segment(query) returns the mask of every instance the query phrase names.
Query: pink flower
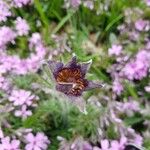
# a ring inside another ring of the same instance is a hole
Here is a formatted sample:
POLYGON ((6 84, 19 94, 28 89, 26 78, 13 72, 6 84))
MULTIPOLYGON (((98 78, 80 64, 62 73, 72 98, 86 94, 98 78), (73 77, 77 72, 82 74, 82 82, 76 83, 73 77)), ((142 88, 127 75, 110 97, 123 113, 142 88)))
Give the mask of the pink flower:
POLYGON ((17 8, 18 7, 23 7, 23 6, 28 4, 32 2, 32 0, 13 0, 13 1, 17 8))
POLYGON ((20 117, 22 117, 22 119, 26 119, 27 117, 32 115, 32 112, 29 110, 27 110, 27 106, 25 105, 24 104, 21 108, 21 110, 16 110, 15 112, 15 116, 20 117))
POLYGON ((136 21, 135 24, 135 28, 140 31, 143 31, 145 28, 147 24, 147 21, 140 19, 136 21))
POLYGON ((47 136, 44 135, 44 133, 38 132, 35 137, 32 133, 28 133, 25 137, 25 138, 27 145, 25 146, 25 150, 46 150, 48 146, 49 143, 50 145, 50 142, 47 137, 47 136))
POLYGON ((5 49, 6 44, 10 42, 13 42, 16 36, 15 32, 10 28, 6 26, 2 26, 1 28, 0 26, 0 48, 5 49))
POLYGON ((6 78, 5 78, 2 76, 0 76, 0 89, 6 91, 9 89, 10 85, 6 78))
POLYGON ((9 101, 13 102, 14 106, 18 106, 22 105, 26 104, 25 105, 29 106, 33 105, 33 101, 38 99, 38 97, 34 95, 29 91, 26 91, 21 89, 19 90, 13 90, 11 94, 8 99, 9 99, 9 101))
POLYGON ((86 141, 84 141, 83 144, 83 150, 93 150, 92 145, 86 141))
POLYGON ((16 27, 15 27, 17 31, 17 34, 20 36, 27 35, 29 31, 30 28, 26 20, 21 18, 22 17, 17 17, 16 22, 15 20, 16 27))
POLYGON ((109 141, 106 139, 102 140, 101 140, 100 144, 101 142, 101 150, 109 150, 109 141))
POLYGON ((112 45, 112 47, 108 49, 108 53, 110 57, 111 56, 114 55, 119 56, 122 51, 122 46, 120 45, 112 45))
POLYGON ((0 148, 0 150, 20 150, 19 145, 20 145, 20 141, 18 140, 14 140, 10 141, 10 137, 7 136, 7 137, 1 139, 0 148))
POLYGON ((126 64, 124 68, 123 67, 123 72, 126 77, 131 80, 135 79, 139 80, 146 76, 148 72, 148 70, 150 66, 150 53, 148 51, 144 50, 143 50, 139 52, 138 52, 136 56, 135 60, 133 60, 126 64))
POLYGON ((150 7, 150 0, 145 0, 148 7, 149 5, 150 7))
POLYGON ((136 134, 135 137, 134 141, 133 141, 136 145, 141 146, 142 146, 143 142, 143 137, 138 134, 136 134))
POLYGON ((71 6, 75 8, 79 7, 80 3, 81 5, 81 0, 71 0, 70 2, 71 6))
POLYGON ((144 88, 146 92, 150 93, 150 86, 147 86, 144 88))
POLYGON ((123 86, 122 85, 119 81, 118 79, 115 79, 113 83, 113 87, 112 88, 113 92, 117 94, 118 95, 120 95, 121 94, 123 90, 123 86))
POLYGON ((88 0, 84 2, 83 1, 83 5, 88 8, 92 10, 93 8, 94 10, 94 2, 89 0, 88 0))
POLYGON ((11 16, 10 8, 8 4, 3 0, 0 0, 0 22, 3 21, 5 22, 7 19, 7 17, 11 16))
POLYGON ((32 49, 33 47, 37 47, 40 43, 40 46, 42 42, 41 35, 38 33, 33 33, 30 39, 29 40, 29 48, 32 49))

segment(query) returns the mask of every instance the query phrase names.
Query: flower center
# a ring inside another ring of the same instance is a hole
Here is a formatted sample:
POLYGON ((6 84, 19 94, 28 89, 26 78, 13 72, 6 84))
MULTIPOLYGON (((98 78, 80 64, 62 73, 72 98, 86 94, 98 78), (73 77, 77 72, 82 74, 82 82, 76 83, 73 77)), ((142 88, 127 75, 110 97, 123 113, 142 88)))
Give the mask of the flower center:
POLYGON ((80 95, 82 90, 87 86, 87 83, 85 79, 83 79, 82 74, 80 70, 81 69, 75 68, 76 69, 69 68, 65 68, 63 69, 57 74, 56 81, 60 84, 72 84, 72 87, 68 93, 68 94, 79 95, 80 95))

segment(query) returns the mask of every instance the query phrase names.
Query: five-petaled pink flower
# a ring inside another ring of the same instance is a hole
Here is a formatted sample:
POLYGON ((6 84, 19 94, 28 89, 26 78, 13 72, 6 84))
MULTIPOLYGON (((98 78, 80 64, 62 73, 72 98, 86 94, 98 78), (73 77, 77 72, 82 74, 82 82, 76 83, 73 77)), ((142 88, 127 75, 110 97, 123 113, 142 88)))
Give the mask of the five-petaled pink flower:
POLYGON ((20 141, 15 139, 11 141, 10 139, 11 138, 7 136, 7 137, 1 139, 0 148, 0 150, 20 150, 19 146, 20 148, 20 141))
POLYGON ((49 143, 50 145, 50 142, 47 137, 47 136, 44 135, 44 133, 38 132, 35 137, 32 133, 28 133, 25 137, 25 138, 27 145, 25 146, 25 150, 46 150, 48 146, 49 143))

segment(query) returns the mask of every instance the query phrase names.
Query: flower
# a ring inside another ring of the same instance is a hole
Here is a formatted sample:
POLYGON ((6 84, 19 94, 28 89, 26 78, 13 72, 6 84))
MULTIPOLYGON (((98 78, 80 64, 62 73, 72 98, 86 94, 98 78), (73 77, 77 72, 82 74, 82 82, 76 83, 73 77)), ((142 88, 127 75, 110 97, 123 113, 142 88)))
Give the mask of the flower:
POLYGON ((118 79, 115 79, 113 83, 113 87, 112 88, 113 92, 117 94, 118 95, 120 95, 123 90, 123 86, 122 85, 119 81, 118 79))
POLYGON ((145 28, 147 24, 147 21, 140 19, 136 21, 135 24, 135 28, 140 31, 143 31, 145 28))
POLYGON ((9 101, 13 102, 14 106, 18 106, 22 105, 26 104, 25 105, 29 106, 33 105, 33 101, 38 99, 38 97, 34 95, 29 91, 26 91, 21 89, 19 90, 13 90, 11 94, 8 99, 9 99, 9 101))
POLYGON ((32 112, 29 110, 27 110, 27 106, 25 105, 24 104, 21 108, 21 110, 16 110, 15 112, 15 116, 20 117, 22 117, 22 119, 26 119, 27 117, 32 115, 32 112))
POLYGON ((25 138, 27 145, 25 146, 25 150, 46 150, 48 146, 49 143, 50 145, 50 142, 47 137, 47 136, 44 135, 44 133, 38 132, 35 137, 32 133, 28 133, 25 137, 25 138))
POLYGON ((29 40, 29 48, 32 49, 34 47, 39 47, 37 46, 42 44, 42 42, 41 35, 38 33, 33 33, 30 39, 29 40))
POLYGON ((0 0, 0 22, 3 21, 5 22, 7 19, 7 17, 11 16, 10 8, 8 4, 3 0, 0 0))
POLYGON ((94 4, 93 1, 88 0, 84 2, 83 5, 88 8, 92 10, 94 8, 94 4))
POLYGON ((10 85, 6 78, 5 78, 2 76, 0 76, 0 89, 6 91, 9 89, 10 85))
POLYGON ((129 79, 131 80, 135 79, 139 80, 146 76, 148 72, 148 70, 150 66, 150 54, 149 52, 145 50, 142 50, 138 52, 135 59, 133 60, 132 60, 126 64, 122 71, 123 71, 124 75, 129 79))
POLYGON ((15 20, 16 27, 15 27, 17 31, 17 34, 20 36, 27 35, 29 31, 30 28, 26 20, 21 18, 22 17, 17 17, 16 22, 15 20))
POLYGON ((102 84, 100 83, 95 83, 91 81, 88 81, 85 77, 86 74, 89 69, 92 62, 91 60, 85 63, 79 64, 77 63, 76 56, 74 56, 70 62, 65 65, 63 63, 59 62, 52 61, 48 61, 49 65, 50 68, 53 74, 56 84, 56 89, 61 92, 67 95, 73 96, 77 97, 82 95, 83 91, 86 91, 94 88, 98 88, 102 87, 102 84))
POLYGON ((1 28, 0 26, 0 47, 1 49, 5 49, 6 44, 10 42, 13 42, 16 36, 15 32, 10 28, 6 26, 2 26, 1 28))
POLYGON ((146 86, 145 88, 144 86, 145 91, 149 93, 150 91, 150 86, 146 86))
POLYGON ((23 6, 28 4, 32 2, 32 0, 13 0, 14 3, 16 7, 23 7, 23 6))
POLYGON ((122 50, 122 46, 120 45, 112 45, 112 47, 108 49, 108 52, 109 56, 110 56, 114 55, 119 56, 122 50))
POLYGON ((11 141, 10 142, 10 137, 7 136, 7 137, 1 139, 0 148, 0 150, 20 150, 19 145, 20 147, 20 141, 19 140, 15 140, 15 139, 11 141))
POLYGON ((110 141, 110 143, 107 139, 101 140, 100 144, 101 142, 101 149, 99 150, 124 150, 125 146, 125 145, 127 142, 127 138, 123 136, 124 137, 121 137, 119 141, 115 140, 110 141))
POLYGON ((145 0, 148 7, 149 5, 150 7, 150 0, 145 0))
POLYGON ((73 8, 75 8, 79 7, 80 3, 81 5, 81 0, 70 0, 70 3, 73 8))

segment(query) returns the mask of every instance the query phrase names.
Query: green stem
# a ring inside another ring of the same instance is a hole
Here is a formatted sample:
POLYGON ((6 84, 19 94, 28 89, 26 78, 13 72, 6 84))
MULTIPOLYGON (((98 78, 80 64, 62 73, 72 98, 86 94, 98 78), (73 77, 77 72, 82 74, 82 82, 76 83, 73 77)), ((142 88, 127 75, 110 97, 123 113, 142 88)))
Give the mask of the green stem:
POLYGON ((59 23, 56 27, 52 32, 52 34, 54 34, 58 32, 63 26, 72 16, 74 13, 75 12, 71 12, 67 14, 68 15, 64 17, 59 23))

